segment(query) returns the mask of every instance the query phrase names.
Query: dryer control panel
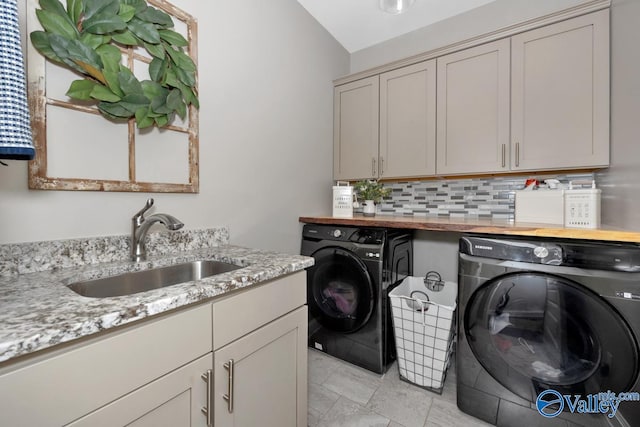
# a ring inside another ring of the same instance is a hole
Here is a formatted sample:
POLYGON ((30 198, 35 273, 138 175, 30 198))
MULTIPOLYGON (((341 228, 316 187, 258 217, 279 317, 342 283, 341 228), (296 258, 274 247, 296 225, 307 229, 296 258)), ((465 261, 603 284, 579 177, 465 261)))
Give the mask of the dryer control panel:
POLYGON ((562 247, 556 244, 545 242, 511 241, 495 239, 475 237, 468 237, 464 236, 460 241, 460 252, 467 254, 486 258, 499 259, 531 263, 559 265, 562 263, 563 255, 562 247))
POLYGON ((460 253, 481 257, 538 264, 557 265, 595 270, 602 270, 632 272, 640 272, 640 246, 635 244, 602 242, 543 239, 536 240, 512 238, 508 240, 489 237, 471 236, 464 236, 460 239, 459 246, 460 253))

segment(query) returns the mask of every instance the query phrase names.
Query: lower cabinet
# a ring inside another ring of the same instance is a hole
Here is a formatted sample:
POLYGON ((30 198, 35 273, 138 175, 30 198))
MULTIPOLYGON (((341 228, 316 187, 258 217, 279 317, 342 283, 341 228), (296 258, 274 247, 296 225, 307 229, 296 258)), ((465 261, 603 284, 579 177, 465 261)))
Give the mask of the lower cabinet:
POLYGON ((0 369, 0 425, 13 427, 82 426, 188 427, 199 426, 221 426, 302 427, 307 425, 307 346, 306 272, 300 271, 204 304, 161 316, 93 338, 4 365, 0 369))
POLYGON ((207 427, 207 414, 202 409, 207 409, 207 385, 201 376, 212 366, 212 354, 210 353, 168 374, 98 410, 68 425, 75 427, 106 427, 119 426, 142 427, 207 427))
MULTIPOLYGON (((0 370, 0 425, 15 427, 58 427, 72 423, 114 402, 122 401, 122 405, 133 393, 163 377, 211 353, 211 304, 205 304, 169 315, 163 315, 86 340, 3 366, 0 370)), ((180 394, 186 388, 178 386, 172 396, 180 394)), ((110 426, 125 425, 111 422, 110 426)), ((193 374, 199 376, 204 371, 193 374)))
POLYGON ((225 346, 214 353, 214 390, 215 427, 247 427, 254 426, 269 427, 306 426, 307 402, 305 393, 299 393, 307 388, 307 308, 303 307, 225 346))

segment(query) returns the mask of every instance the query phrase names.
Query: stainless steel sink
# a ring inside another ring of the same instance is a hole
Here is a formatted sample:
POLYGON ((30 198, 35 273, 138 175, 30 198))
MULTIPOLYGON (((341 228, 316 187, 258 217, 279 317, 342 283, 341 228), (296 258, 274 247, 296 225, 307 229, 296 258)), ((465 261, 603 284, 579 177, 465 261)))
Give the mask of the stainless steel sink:
POLYGON ((97 298, 129 295, 213 276, 238 269, 243 267, 225 262, 210 260, 197 261, 133 272, 125 273, 113 276, 77 282, 67 285, 73 291, 83 296, 97 298))

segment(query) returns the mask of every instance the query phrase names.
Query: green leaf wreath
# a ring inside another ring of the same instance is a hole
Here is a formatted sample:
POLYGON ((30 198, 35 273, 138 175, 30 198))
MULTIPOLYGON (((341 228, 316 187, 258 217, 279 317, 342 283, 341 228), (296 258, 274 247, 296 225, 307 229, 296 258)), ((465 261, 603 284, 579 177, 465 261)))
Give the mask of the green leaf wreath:
POLYGON ((96 102, 101 115, 113 120, 126 120, 134 117, 139 128, 154 126, 163 127, 171 122, 175 114, 185 120, 188 104, 200 108, 196 90, 196 67, 194 61, 182 50, 189 44, 184 37, 171 29, 174 25, 170 15, 147 4, 145 0, 66 0, 66 8, 57 0, 40 0, 36 15, 45 31, 33 31, 30 35, 33 46, 48 59, 61 64, 82 75, 84 79, 73 81, 66 95, 73 99, 96 102), (120 47, 139 46, 145 48, 152 58, 148 68, 150 80, 139 81, 129 68, 122 64, 122 53, 120 47))

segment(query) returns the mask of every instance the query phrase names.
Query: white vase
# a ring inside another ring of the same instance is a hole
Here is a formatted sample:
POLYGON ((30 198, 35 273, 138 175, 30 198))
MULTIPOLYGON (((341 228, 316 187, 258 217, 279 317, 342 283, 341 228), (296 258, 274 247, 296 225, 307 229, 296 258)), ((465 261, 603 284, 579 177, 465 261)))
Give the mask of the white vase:
POLYGON ((363 215, 366 216, 375 216, 375 204, 373 200, 366 200, 362 203, 363 209, 363 215))

